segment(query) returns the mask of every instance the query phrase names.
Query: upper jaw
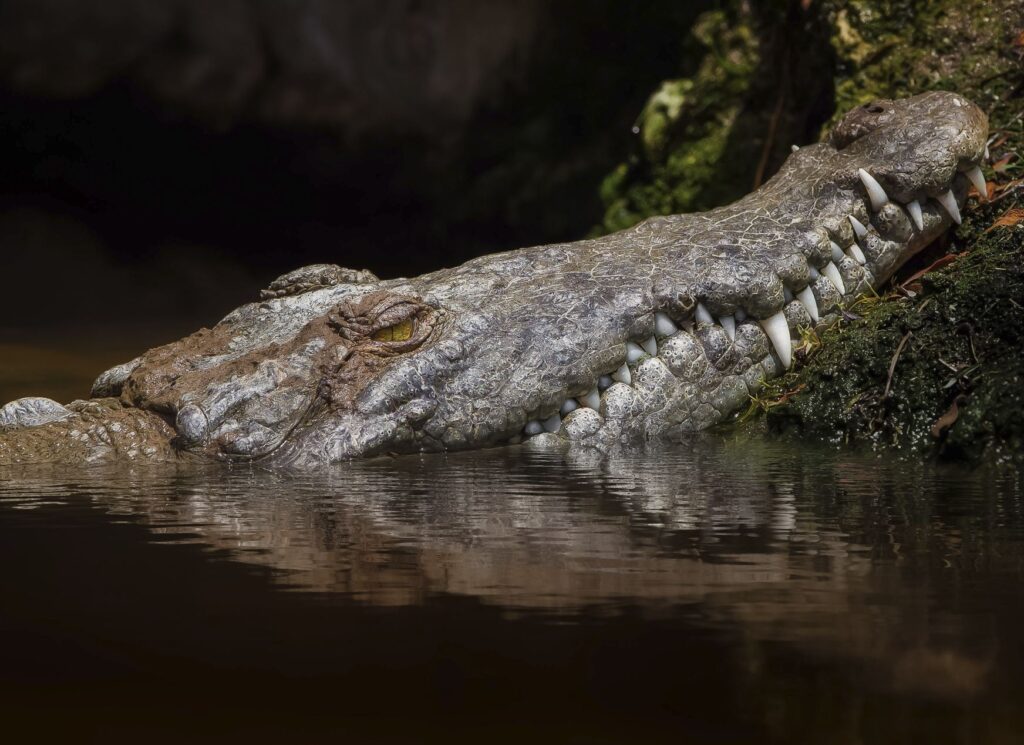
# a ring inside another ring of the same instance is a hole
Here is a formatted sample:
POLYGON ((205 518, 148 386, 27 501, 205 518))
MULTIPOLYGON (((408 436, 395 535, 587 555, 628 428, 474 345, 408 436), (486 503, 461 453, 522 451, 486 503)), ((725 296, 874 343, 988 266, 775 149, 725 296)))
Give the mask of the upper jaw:
POLYGON ((602 391, 568 398, 557 415, 551 408, 536 411, 524 434, 531 435, 547 431, 594 444, 609 428, 608 414, 628 398, 632 414, 646 431, 661 425, 644 419, 652 407, 660 408, 661 424, 686 429, 700 429, 733 411, 759 383, 758 377, 771 377, 791 364, 796 327, 812 325, 828 312, 878 286, 913 254, 926 246, 953 222, 958 222, 970 183, 984 196, 984 180, 978 167, 984 156, 987 122, 978 107, 953 94, 937 93, 891 104, 889 120, 873 129, 866 128, 853 139, 801 148, 767 186, 737 203, 692 220, 683 215, 677 220, 688 232, 698 234, 703 250, 682 241, 673 263, 684 266, 683 276, 673 276, 670 264, 662 292, 656 286, 651 309, 678 328, 658 340, 643 333, 630 340, 635 357, 624 374, 650 390, 624 392, 616 381, 614 403, 602 391), (682 407, 677 394, 688 389, 697 406, 682 407), (646 358, 637 345, 657 349, 646 358), (649 399, 644 407, 635 405, 641 395, 649 399))

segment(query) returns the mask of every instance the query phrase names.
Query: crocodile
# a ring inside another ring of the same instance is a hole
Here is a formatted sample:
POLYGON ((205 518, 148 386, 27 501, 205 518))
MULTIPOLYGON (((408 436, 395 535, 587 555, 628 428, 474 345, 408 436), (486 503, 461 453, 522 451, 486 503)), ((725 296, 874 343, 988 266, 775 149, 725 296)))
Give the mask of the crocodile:
POLYGON ((849 111, 820 143, 796 147, 772 179, 734 204, 701 213, 654 217, 614 235, 488 255, 418 277, 381 280, 371 273, 327 264, 301 268, 276 280, 257 301, 234 310, 217 324, 100 374, 89 399, 64 405, 42 398, 20 399, 0 408, 0 464, 29 461, 216 459, 309 467, 365 456, 518 444, 580 446, 604 451, 625 442, 679 437, 721 423, 745 405, 762 384, 799 360, 794 341, 801 329, 827 322, 853 300, 882 286, 904 262, 958 222, 971 186, 986 198, 982 163, 989 126, 983 110, 954 92, 931 92, 900 100, 877 100, 849 111))

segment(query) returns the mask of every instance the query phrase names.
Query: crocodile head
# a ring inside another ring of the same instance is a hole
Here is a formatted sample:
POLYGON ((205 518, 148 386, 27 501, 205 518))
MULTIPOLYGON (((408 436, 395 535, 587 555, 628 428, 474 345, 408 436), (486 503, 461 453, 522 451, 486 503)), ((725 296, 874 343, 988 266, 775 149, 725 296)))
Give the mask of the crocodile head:
POLYGON ((876 101, 849 112, 823 142, 795 150, 775 177, 743 200, 705 213, 659 217, 608 237, 491 255, 417 278, 380 281, 371 275, 312 267, 313 282, 279 280, 261 302, 239 307, 216 326, 151 352, 101 377, 97 393, 120 396, 120 406, 152 415, 172 426, 174 450, 225 458, 268 458, 307 465, 381 453, 477 447, 529 438, 570 440, 603 448, 627 438, 663 436, 708 427, 738 409, 765 379, 793 362, 792 335, 885 281, 905 261, 958 219, 970 182, 984 190, 980 169, 987 133, 987 119, 977 107, 957 94, 937 92, 897 101, 876 101))

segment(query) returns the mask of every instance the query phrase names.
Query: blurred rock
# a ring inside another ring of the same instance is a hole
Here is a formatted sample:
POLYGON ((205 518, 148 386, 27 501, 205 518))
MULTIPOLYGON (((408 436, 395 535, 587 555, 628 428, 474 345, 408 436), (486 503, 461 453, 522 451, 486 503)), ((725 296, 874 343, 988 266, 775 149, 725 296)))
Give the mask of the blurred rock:
POLYGON ((118 77, 132 80, 151 96, 174 108, 218 124, 246 116, 286 126, 308 125, 329 126, 353 135, 384 132, 432 134, 464 124, 485 95, 524 73, 544 12, 541 0, 428 0, 414 4, 403 0, 355 0, 343 3, 326 0, 217 0, 103 0, 6 0, 0 7, 0 82, 22 94, 71 98, 87 96, 118 77))

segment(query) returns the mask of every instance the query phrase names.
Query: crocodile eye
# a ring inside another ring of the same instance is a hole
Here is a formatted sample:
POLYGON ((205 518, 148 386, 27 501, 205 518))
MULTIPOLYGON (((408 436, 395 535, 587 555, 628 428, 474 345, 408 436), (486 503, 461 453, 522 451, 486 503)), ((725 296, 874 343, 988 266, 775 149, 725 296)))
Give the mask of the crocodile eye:
POLYGON ((408 318, 391 326, 378 330, 371 336, 374 341, 395 342, 407 341, 412 337, 414 329, 414 323, 412 318, 408 318))

